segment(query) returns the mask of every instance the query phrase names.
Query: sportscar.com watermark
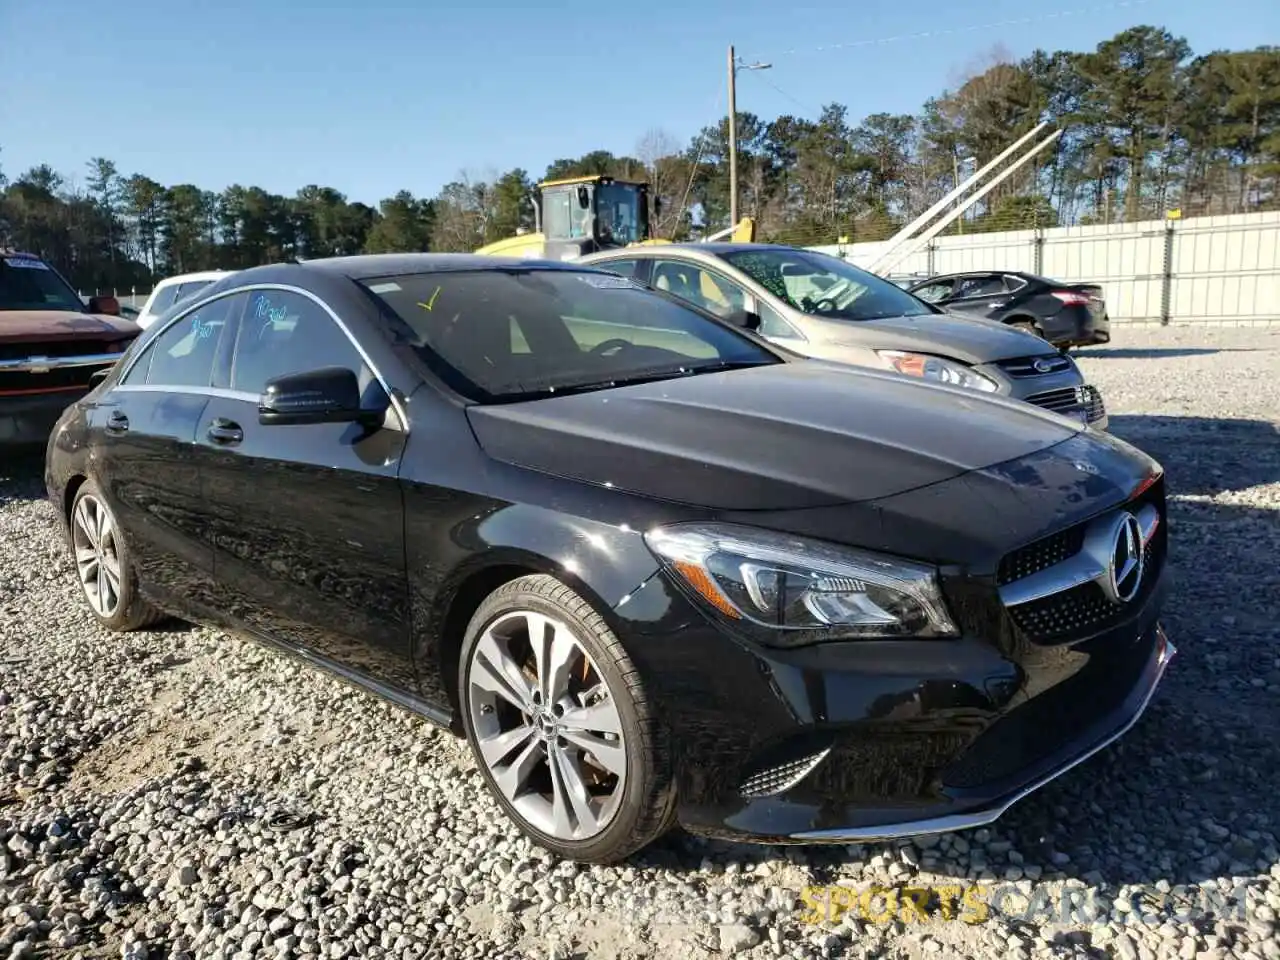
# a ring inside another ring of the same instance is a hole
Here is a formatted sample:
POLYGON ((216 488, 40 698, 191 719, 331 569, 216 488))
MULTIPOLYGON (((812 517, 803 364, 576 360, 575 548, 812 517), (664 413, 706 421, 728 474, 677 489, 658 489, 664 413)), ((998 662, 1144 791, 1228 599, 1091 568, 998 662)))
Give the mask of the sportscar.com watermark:
POLYGON ((1159 926, 1168 921, 1186 923, 1201 919, 1245 920, 1248 906, 1246 883, 1231 889, 1174 887, 1166 891, 1155 888, 1126 888, 1124 894, 1091 888, 1051 887, 993 883, 973 885, 881 886, 809 886, 799 892, 798 919, 805 924, 838 924, 849 918, 874 925, 928 923, 956 921, 979 925, 997 917, 1035 923, 1080 926, 1111 922, 1159 926))

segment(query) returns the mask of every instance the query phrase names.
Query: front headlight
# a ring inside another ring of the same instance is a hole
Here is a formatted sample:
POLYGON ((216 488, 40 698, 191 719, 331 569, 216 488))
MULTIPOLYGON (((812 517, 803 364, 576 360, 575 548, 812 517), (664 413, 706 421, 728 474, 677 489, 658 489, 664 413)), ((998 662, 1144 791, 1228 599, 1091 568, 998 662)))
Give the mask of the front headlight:
POLYGON ((872 638, 929 638, 955 636, 958 632, 946 609, 933 568, 913 562, 748 527, 727 524, 691 523, 658 528, 644 535, 648 545, 687 591, 734 623, 745 627, 769 644, 793 646, 825 640, 872 638))
POLYGON ((938 382, 989 392, 998 391, 998 384, 984 375, 961 363, 930 355, 898 351, 881 350, 876 353, 893 369, 900 373, 938 382))

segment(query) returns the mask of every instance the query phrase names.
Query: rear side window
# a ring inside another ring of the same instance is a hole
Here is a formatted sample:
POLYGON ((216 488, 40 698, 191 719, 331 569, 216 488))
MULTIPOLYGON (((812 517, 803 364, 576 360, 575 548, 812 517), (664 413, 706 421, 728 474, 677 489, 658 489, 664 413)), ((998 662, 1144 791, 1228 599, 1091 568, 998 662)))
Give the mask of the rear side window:
POLYGON ((179 284, 170 284, 159 288, 155 292, 154 298, 147 310, 152 316, 157 316, 163 313, 176 302, 179 284))
POLYGON ((178 286, 178 291, 174 302, 180 302, 189 298, 199 291, 210 285, 211 280, 196 280, 183 283, 178 286))
POLYGON ((235 305, 243 303, 243 294, 219 298, 186 315, 172 324, 153 341, 121 382, 125 385, 141 385, 181 387, 203 387, 211 384, 221 341, 234 315, 235 305))

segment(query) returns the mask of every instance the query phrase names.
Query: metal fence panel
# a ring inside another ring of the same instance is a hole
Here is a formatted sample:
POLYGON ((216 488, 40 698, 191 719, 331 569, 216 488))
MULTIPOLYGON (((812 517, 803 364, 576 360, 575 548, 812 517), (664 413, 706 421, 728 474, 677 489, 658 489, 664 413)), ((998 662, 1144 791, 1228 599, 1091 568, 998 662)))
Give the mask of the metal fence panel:
MULTIPOLYGON (((1018 270, 1037 273, 1062 281, 1097 283, 1103 287, 1111 318, 1120 323, 1280 324, 1280 211, 1251 214, 939 237, 897 265, 893 274, 934 274, 975 270, 1018 270)), ((815 247, 864 266, 872 262, 884 243, 815 247)))

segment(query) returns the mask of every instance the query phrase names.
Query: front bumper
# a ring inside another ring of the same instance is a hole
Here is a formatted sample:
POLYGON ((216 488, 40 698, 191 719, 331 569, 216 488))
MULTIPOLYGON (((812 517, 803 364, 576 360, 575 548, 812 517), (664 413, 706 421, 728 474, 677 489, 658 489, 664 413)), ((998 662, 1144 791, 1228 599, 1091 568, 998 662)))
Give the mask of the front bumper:
MULTIPOLYGON (((1142 673, 1129 695, 1113 713, 1100 719, 1058 753, 1042 761, 1037 770, 1023 772, 1023 782, 1004 795, 981 802, 975 807, 954 812, 941 812, 915 819, 868 827, 849 826, 803 831, 789 835, 789 841, 816 843, 849 843, 891 839, 976 828, 992 823, 1019 801, 1087 760, 1120 738, 1136 724, 1151 700, 1166 668, 1178 651, 1157 626, 1155 648, 1142 673)), ((963 805, 963 800, 958 798, 957 806, 963 805)))
POLYGON ((54 392, 0 396, 0 445, 40 445, 46 443, 53 428, 66 408, 89 392, 90 387, 84 386, 54 392))
MULTIPOLYGON (((986 600, 986 586, 951 596, 966 635, 954 640, 895 640, 821 644, 790 651, 765 649, 734 639, 682 597, 662 574, 654 577, 617 609, 620 633, 670 731, 682 827, 694 834, 775 844, 859 842, 977 827, 996 819, 1017 802, 1101 750, 1128 731, 1143 713, 1175 652, 1157 621, 1167 585, 1163 562, 1143 599, 1119 620, 1102 622, 1080 641, 1028 634, 1040 622, 995 611, 986 600)), ((1057 614, 1084 618, 1089 609, 1082 607, 1057 614)))

